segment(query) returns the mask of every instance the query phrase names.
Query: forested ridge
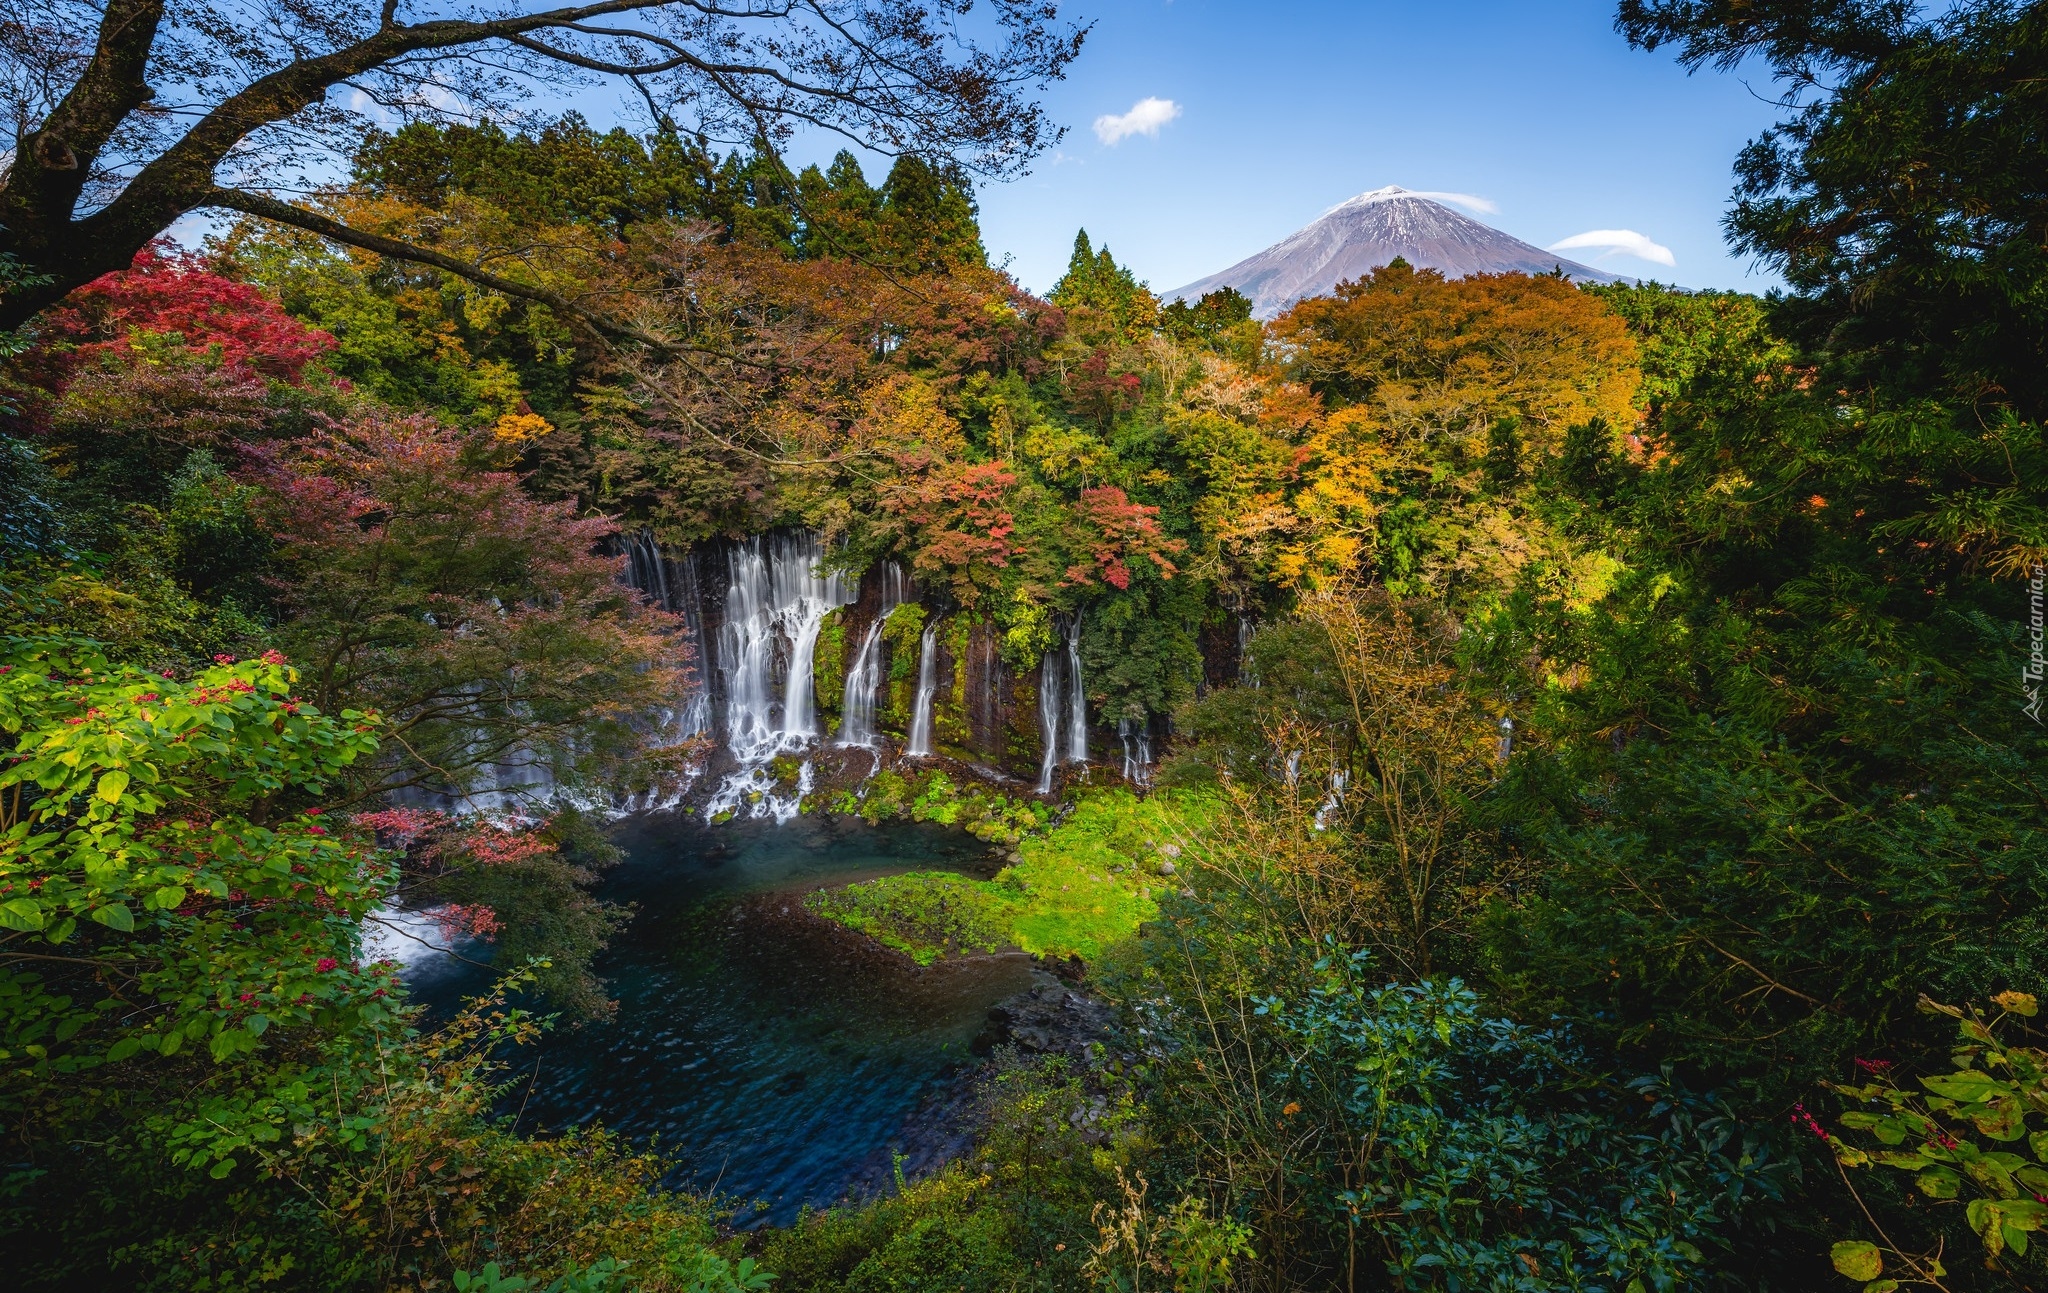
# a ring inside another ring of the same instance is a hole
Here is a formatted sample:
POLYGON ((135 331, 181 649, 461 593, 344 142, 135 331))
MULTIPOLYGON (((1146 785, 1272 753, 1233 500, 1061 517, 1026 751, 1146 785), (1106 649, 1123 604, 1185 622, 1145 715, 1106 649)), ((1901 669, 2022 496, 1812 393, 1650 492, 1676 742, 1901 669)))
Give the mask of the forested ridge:
MULTIPOLYGON (((13 1287, 187 1290, 1310 1290, 2035 1289, 2048 1210, 2048 1054, 2033 1023, 2048 961, 2048 790, 2040 699, 2048 457, 2043 435, 2042 7, 1625 1, 1620 31, 1697 69, 1761 60, 1789 87, 1783 124, 1739 155, 1728 234, 1789 284, 1768 296, 1510 274, 1453 279, 1397 261, 1262 324, 1235 290, 1165 304, 1087 232, 1042 298, 990 260, 976 192, 1053 137, 1018 86, 1058 75, 1082 34, 1009 4, 1001 59, 941 68, 919 24, 805 27, 780 81, 675 55, 712 31, 635 37, 703 81, 646 96, 652 129, 422 122, 356 136, 342 181, 292 203, 194 180, 188 145, 124 90, 119 25, 31 130, 1 196, 0 383, 0 1223, 13 1287), (805 910, 921 965, 1017 947, 1059 964, 1116 1023, 1085 1055, 999 1051, 982 1074, 970 1144, 943 1165, 780 1227, 751 1224, 752 1202, 679 1185, 671 1145, 522 1123, 521 1059, 540 1035, 611 1026, 602 952, 635 913, 602 897, 616 811, 703 813, 722 756, 678 699, 708 695, 700 628, 632 579, 633 563, 801 533, 849 589, 898 567, 917 597, 838 603, 813 623, 815 705, 845 733, 862 630, 885 665, 864 683, 878 733, 824 778, 785 753, 753 771, 803 812, 964 827, 1008 852, 995 879, 919 871, 811 893, 805 910), (364 941, 403 909, 491 962, 493 989, 433 1016, 364 941), (781 148, 806 101, 899 157, 792 170, 781 148), (139 158, 118 222, 78 215, 119 148, 139 158), (237 215, 196 251, 156 235, 205 202, 237 215), (844 39, 909 79, 884 95, 831 43, 844 39), (727 106, 685 128, 672 116, 715 83, 727 106), (149 130, 92 125, 127 93, 149 130), (1126 743, 1082 766, 1038 745, 1126 743), (1085 679, 1068 728, 1053 679, 1085 679), (936 658, 963 662, 935 703, 936 658)), ((420 77, 381 43, 485 39, 386 16, 334 46, 420 77)), ((299 107, 221 108, 260 144, 299 107)), ((248 73, 261 88, 317 63, 298 48, 248 73)), ((598 53, 514 47, 588 68, 598 53)))

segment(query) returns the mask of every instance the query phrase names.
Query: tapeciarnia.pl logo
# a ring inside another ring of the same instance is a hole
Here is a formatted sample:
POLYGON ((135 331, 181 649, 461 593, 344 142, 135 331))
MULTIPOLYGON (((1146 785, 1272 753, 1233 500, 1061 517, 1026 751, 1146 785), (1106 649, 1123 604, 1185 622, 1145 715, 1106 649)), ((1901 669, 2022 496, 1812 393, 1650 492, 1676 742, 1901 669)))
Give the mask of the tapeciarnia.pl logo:
POLYGON ((2029 655, 2021 673, 2026 700, 2024 712, 2039 724, 2042 720, 2042 689, 2044 673, 2048 673, 2048 660, 2044 660, 2044 589, 2048 589, 2048 569, 2037 563, 2033 569, 2029 587, 2029 655))

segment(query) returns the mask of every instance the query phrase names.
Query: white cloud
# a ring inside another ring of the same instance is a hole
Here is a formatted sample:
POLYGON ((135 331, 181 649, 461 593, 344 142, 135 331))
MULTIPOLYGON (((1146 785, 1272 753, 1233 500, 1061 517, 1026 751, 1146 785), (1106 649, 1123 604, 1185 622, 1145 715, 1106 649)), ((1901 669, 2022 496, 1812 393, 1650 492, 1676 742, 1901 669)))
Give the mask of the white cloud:
POLYGON ((1452 192, 1430 191, 1411 191, 1408 196, 1450 203, 1488 214, 1497 214, 1499 210, 1498 204, 1493 201, 1473 195, 1452 192))
POLYGON ((1092 123, 1095 133, 1103 144, 1112 146, 1128 136, 1141 134, 1155 138, 1162 126, 1181 115, 1182 107, 1170 99, 1147 97, 1140 100, 1125 114, 1100 116, 1092 123))
POLYGON ((1558 251, 1599 248, 1610 254, 1617 253, 1669 267, 1675 267, 1675 257, 1670 249, 1633 230, 1594 230, 1572 236, 1551 245, 1547 250, 1558 251))

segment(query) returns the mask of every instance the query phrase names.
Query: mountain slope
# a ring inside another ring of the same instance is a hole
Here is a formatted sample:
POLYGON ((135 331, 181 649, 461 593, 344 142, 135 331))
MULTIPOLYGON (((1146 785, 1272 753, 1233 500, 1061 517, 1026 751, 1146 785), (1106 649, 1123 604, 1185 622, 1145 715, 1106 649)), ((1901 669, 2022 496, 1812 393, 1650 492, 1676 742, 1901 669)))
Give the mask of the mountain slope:
POLYGON ((1559 269, 1575 280, 1607 283, 1625 278, 1575 262, 1503 233, 1431 200, 1390 185, 1349 199, 1279 243, 1223 271, 1160 295, 1166 302, 1180 297, 1192 302, 1205 293, 1229 285, 1252 300, 1256 317, 1271 319, 1302 298, 1329 293, 1340 281, 1361 277, 1399 256, 1418 268, 1435 268, 1449 277, 1516 271, 1537 274, 1559 269))

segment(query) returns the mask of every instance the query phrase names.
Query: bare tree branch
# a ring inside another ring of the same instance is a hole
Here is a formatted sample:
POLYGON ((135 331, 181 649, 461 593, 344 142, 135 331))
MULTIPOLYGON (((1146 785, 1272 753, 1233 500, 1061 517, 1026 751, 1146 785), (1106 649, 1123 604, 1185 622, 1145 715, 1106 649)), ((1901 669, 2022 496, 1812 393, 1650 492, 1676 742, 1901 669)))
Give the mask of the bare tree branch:
POLYGON ((1086 27, 1057 27, 1057 10, 1044 0, 972 0, 931 8, 912 0, 810 0, 754 6, 703 0, 604 0, 537 11, 403 23, 395 0, 368 13, 315 0, 274 0, 255 10, 244 0, 31 0, 54 21, 0 25, 0 95, 11 95, 17 146, 0 187, 0 247, 41 275, 0 304, 0 328, 12 328, 99 274, 128 267, 133 255, 188 210, 227 205, 385 254, 436 265, 509 294, 549 304, 609 335, 655 345, 656 338, 569 301, 412 248, 363 241, 372 237, 252 191, 278 183, 272 155, 345 157, 373 122, 328 96, 343 86, 408 118, 462 119, 463 110, 510 113, 538 87, 620 77, 668 129, 674 127, 660 103, 686 106, 700 129, 747 125, 772 142, 805 125, 832 130, 871 148, 944 157, 981 174, 1012 174, 1061 136, 1023 88, 1057 80, 1079 49, 1086 27), (967 11, 986 8, 997 36, 987 48, 964 35, 967 11), (239 182, 230 173, 263 154, 263 177, 239 182), (97 31, 89 57, 78 32, 97 31))

